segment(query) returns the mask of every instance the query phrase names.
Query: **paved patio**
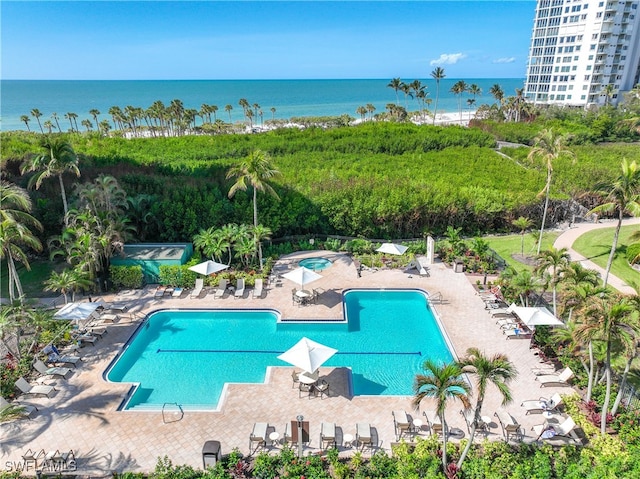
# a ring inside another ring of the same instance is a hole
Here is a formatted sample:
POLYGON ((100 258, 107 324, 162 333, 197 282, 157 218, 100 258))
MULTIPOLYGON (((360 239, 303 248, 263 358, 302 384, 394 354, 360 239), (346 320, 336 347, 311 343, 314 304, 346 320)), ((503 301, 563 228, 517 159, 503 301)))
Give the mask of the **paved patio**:
MULTIPOLYGON (((321 251, 300 253, 283 258, 277 266, 282 269, 292 268, 304 257, 323 256, 333 260, 333 266, 321 273, 324 277, 309 286, 323 291, 318 304, 303 307, 292 304, 291 289, 297 286, 284 279, 281 287, 268 287, 263 299, 253 299, 248 289, 243 300, 227 295, 221 299, 213 299, 213 291, 204 291, 200 298, 154 298, 151 290, 118 298, 127 300, 131 307, 121 321, 108 327, 108 333, 94 346, 87 346, 80 350, 83 361, 68 380, 55 380, 56 391, 54 397, 29 399, 28 403, 37 405, 39 412, 35 419, 14 421, 0 426, 2 463, 18 462, 27 450, 63 451, 74 450, 80 475, 107 476, 113 471, 150 471, 155 467, 158 457, 166 455, 175 463, 202 467, 201 452, 203 443, 208 440, 220 440, 224 455, 236 447, 245 454, 249 453, 249 438, 254 422, 266 422, 282 436, 286 423, 301 415, 310 423, 311 442, 304 452, 318 452, 321 421, 335 422, 342 455, 353 452, 340 441, 345 434, 355 435, 356 422, 369 422, 374 429, 376 446, 388 451, 395 440, 392 411, 405 410, 416 419, 432 405, 424 403, 420 412, 412 410, 411 397, 349 396, 349 370, 344 368, 321 368, 321 375, 328 376, 331 386, 331 398, 299 398, 297 390, 292 389, 291 368, 275 367, 270 369, 265 384, 231 384, 216 412, 170 411, 164 415, 160 412, 130 412, 117 410, 129 390, 129 385, 109 383, 102 378, 105 369, 129 338, 146 313, 161 308, 195 307, 204 308, 273 308, 279 310, 284 318, 342 318, 342 290, 350 288, 419 288, 444 299, 434 305, 457 355, 462 356, 468 347, 478 347, 487 354, 505 353, 516 366, 520 376, 512 385, 514 401, 505 408, 521 423, 526 434, 525 441, 533 440, 532 426, 543 422, 540 415, 526 415, 519 403, 542 396, 549 397, 555 392, 568 393, 570 388, 540 388, 530 368, 540 365, 527 340, 507 340, 484 308, 472 285, 475 279, 453 271, 439 262, 431 267, 431 277, 422 277, 399 270, 363 271, 360 278, 351 259, 346 255, 321 251)), ((493 418, 488 438, 502 440, 502 430, 492 414, 502 407, 496 390, 490 386, 482 414, 493 418)), ((453 403, 448 407, 447 420, 452 427, 467 433, 458 405, 453 403)), ((419 434, 426 437, 429 433, 425 427, 419 434)), ((35 469, 24 472, 35 475, 35 469)))

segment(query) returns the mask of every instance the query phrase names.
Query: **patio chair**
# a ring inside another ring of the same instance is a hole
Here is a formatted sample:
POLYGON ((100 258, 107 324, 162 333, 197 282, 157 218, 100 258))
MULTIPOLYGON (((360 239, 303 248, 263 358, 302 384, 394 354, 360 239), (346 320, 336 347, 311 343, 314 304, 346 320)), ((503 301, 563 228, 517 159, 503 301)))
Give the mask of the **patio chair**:
POLYGON ((75 461, 75 456, 72 449, 68 452, 61 452, 58 450, 48 452, 44 457, 45 464, 49 463, 48 464, 51 470, 61 470, 67 467, 67 464, 71 461, 75 461))
POLYGON ((532 429, 537 436, 537 440, 544 439, 551 439, 557 436, 570 437, 575 440, 579 440, 575 430, 577 426, 573 419, 569 415, 560 423, 548 419, 542 424, 534 425, 532 429))
POLYGON ((183 288, 177 287, 173 290, 171 297, 178 298, 182 295, 183 291, 183 288))
POLYGON ((99 319, 101 323, 110 323, 110 324, 118 322, 122 319, 121 318, 118 314, 109 313, 105 313, 101 315, 99 319))
POLYGON ((293 370, 291 376, 292 374, 292 388, 294 388, 296 384, 300 383, 299 378, 300 372, 295 370, 293 370))
POLYGON ((21 376, 15 383, 15 385, 23 394, 28 395, 41 395, 49 397, 57 390, 53 386, 47 385, 33 385, 29 383, 21 376))
POLYGON ((228 284, 228 280, 225 278, 220 278, 219 283, 215 291, 214 292, 214 299, 219 299, 223 297, 226 291, 228 284))
POLYGON ((160 285, 158 286, 157 286, 155 290, 154 295, 155 298, 159 298, 163 297, 166 291, 166 286, 160 285))
POLYGON ((245 282, 244 278, 238 278, 236 283, 236 287, 235 291, 234 296, 236 299, 241 298, 244 296, 245 286, 245 282))
POLYGON ((321 449, 324 449, 326 443, 327 448, 330 446, 336 447, 336 428, 335 423, 330 423, 322 422, 321 425, 320 441, 320 445, 321 449))
POLYGON ((503 410, 499 410, 493 414, 498 418, 500 424, 506 441, 508 442, 510 438, 520 439, 524 436, 522 427, 509 413, 503 410))
POLYGON ((515 327, 513 328, 503 329, 503 333, 506 337, 506 339, 531 339, 531 332, 527 330, 524 330, 519 327, 515 327))
POLYGON ((429 410, 423 412, 423 416, 426 418, 429 429, 431 435, 443 435, 443 427, 440 418, 435 411, 429 410))
POLYGON ((521 407, 525 407, 527 415, 535 413, 551 412, 557 410, 563 401, 562 396, 558 393, 556 393, 549 399, 542 397, 537 400, 526 400, 521 403, 521 407))
POLYGON ((59 351, 54 344, 50 344, 44 348, 43 348, 42 352, 48 355, 46 361, 48 364, 57 365, 59 364, 76 366, 79 361, 80 363, 81 358, 77 356, 61 356, 59 351))
POLYGON ((363 450, 367 447, 373 450, 373 441, 372 436, 371 427, 369 423, 357 423, 356 428, 356 442, 359 447, 363 450))
POLYGON ((194 288, 190 294, 190 298, 198 298, 202 291, 204 286, 204 282, 203 278, 196 278, 195 282, 195 286, 194 288))
POLYGON ((301 382, 299 384, 299 398, 303 397, 303 392, 307 394, 309 398, 311 398, 313 391, 313 386, 310 384, 308 384, 301 382))
POLYGON ((36 414, 38 410, 35 406, 27 405, 23 405, 16 401, 9 403, 4 397, 0 396, 0 411, 5 411, 6 408, 12 408, 20 417, 32 419, 36 414))
POLYGON ((292 437, 292 432, 291 422, 287 422, 285 426, 285 429, 283 439, 283 445, 291 444, 293 440, 292 437))
POLYGON ((107 311, 118 312, 123 313, 127 311, 129 306, 125 303, 106 303, 103 310, 107 311))
POLYGON ((56 376, 61 378, 66 379, 72 374, 72 370, 70 368, 60 367, 47 367, 41 360, 37 359, 33 362, 34 369, 44 376, 56 376))
POLYGON ((72 334, 72 338, 76 341, 77 341, 79 346, 82 347, 87 344, 95 345, 98 339, 99 338, 88 333, 74 333, 76 334, 72 334))
POLYGON ((267 430, 269 426, 268 423, 258 422, 260 423, 255 423, 252 431, 250 435, 250 445, 249 449, 251 454, 257 451, 261 447, 266 447, 267 430))
POLYGON ((257 298, 261 298, 263 294, 263 279, 261 278, 256 278, 252 295, 254 299, 257 298))
POLYGON ((471 434, 471 430, 475 422, 476 427, 475 432, 476 434, 481 433, 486 433, 489 431, 489 427, 485 419, 481 418, 483 417, 476 418, 474 409, 465 409, 460 411, 460 413, 463 417, 465 421, 469 434, 471 434))
POLYGON ((408 435, 412 432, 412 428, 411 423, 408 417, 406 412, 402 410, 391 411, 394 419, 394 428, 396 437, 396 441, 399 441, 403 434, 408 434, 408 435))
POLYGON ((329 384, 325 379, 321 379, 318 383, 314 385, 314 392, 317 394, 315 395, 319 394, 321 399, 323 395, 329 397, 329 384))
POLYGON ((541 387, 552 386, 570 386, 568 382, 574 375, 573 371, 568 367, 556 374, 544 375, 535 376, 535 380, 541 383, 541 387))

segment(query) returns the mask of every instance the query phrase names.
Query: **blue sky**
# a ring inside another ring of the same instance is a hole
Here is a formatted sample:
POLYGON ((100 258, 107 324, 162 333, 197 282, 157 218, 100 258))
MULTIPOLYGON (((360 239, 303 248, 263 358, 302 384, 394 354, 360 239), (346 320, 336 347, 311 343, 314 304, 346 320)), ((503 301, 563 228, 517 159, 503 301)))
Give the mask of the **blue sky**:
POLYGON ((1 0, 1 74, 3 79, 284 79, 335 78, 424 78, 437 66, 444 67, 448 78, 524 78, 535 3, 529 0, 491 1, 318 1, 287 2, 277 1, 143 1, 139 2, 121 1, 19 1, 1 0))

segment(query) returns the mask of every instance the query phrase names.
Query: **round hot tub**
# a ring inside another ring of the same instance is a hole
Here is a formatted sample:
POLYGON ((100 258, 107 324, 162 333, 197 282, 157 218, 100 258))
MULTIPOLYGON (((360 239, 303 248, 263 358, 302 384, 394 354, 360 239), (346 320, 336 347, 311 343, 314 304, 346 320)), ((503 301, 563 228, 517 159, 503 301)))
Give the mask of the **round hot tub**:
POLYGON ((331 266, 332 262, 329 259, 321 257, 313 257, 307 258, 299 261, 298 265, 309 269, 315 271, 321 271, 331 266))

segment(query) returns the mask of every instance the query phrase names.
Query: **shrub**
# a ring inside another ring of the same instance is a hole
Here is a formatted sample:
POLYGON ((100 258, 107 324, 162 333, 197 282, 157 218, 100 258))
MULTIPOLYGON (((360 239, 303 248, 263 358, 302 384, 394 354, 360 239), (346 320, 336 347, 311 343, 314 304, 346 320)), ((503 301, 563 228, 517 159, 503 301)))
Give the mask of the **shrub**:
POLYGON ((634 243, 626 247, 626 258, 630 264, 635 264, 640 262, 640 243, 634 243))
POLYGON ((110 266, 110 276, 113 283, 116 288, 142 288, 144 284, 144 277, 141 265, 135 265, 133 266, 110 266))

